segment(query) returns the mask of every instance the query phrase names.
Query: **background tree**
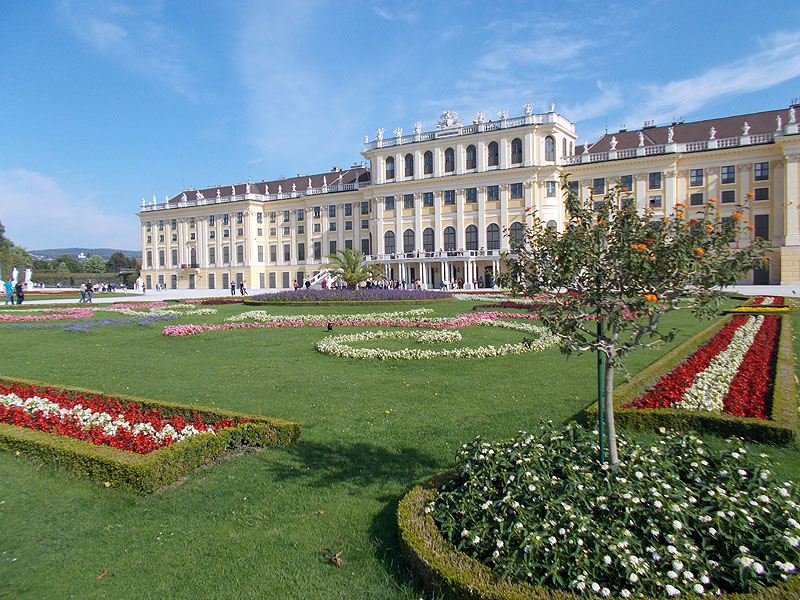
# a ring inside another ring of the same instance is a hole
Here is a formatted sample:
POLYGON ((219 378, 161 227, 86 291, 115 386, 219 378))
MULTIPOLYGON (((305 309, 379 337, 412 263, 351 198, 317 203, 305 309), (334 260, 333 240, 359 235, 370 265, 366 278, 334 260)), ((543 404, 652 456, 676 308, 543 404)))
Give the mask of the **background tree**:
POLYGON ((338 255, 328 255, 329 263, 328 267, 331 271, 333 276, 345 282, 348 288, 354 288, 360 283, 372 278, 384 278, 383 266, 377 263, 366 264, 365 259, 365 255, 360 250, 344 249, 339 250, 338 255))
POLYGON ((63 254, 52 261, 56 264, 59 264, 63 262, 67 267, 69 272, 73 273, 77 273, 82 271, 81 265, 79 261, 74 257, 68 254, 63 254))
POLYGON ((95 254, 85 261, 82 266, 84 272, 91 273, 106 273, 106 264, 100 255, 95 254))
MULTIPOLYGON (((680 308, 688 308, 701 317, 713 316, 723 296, 720 288, 737 283, 752 269, 764 265, 764 242, 758 239, 740 248, 737 243, 745 223, 743 213, 738 210, 725 220, 712 198, 697 215, 688 215, 686 205, 678 203, 673 214, 666 218, 656 218, 650 210, 641 215, 626 190, 617 185, 599 202, 596 213, 569 190, 565 195, 566 221, 564 232, 546 228, 541 218, 534 214, 532 226, 526 228, 523 245, 512 242, 513 253, 503 257, 508 270, 502 276, 501 282, 516 293, 547 296, 548 301, 539 311, 543 324, 560 339, 563 353, 591 350, 601 352, 605 359, 603 409, 606 416, 606 435, 610 463, 618 461, 613 409, 614 370, 621 358, 633 348, 650 346, 672 337, 675 331, 659 333, 659 324, 664 314, 680 308)), ((568 189, 566 175, 562 180, 563 189, 568 189)))
POLYGON ((111 255, 106 264, 106 268, 107 268, 109 272, 119 272, 120 270, 129 268, 129 261, 122 252, 116 252, 111 255))

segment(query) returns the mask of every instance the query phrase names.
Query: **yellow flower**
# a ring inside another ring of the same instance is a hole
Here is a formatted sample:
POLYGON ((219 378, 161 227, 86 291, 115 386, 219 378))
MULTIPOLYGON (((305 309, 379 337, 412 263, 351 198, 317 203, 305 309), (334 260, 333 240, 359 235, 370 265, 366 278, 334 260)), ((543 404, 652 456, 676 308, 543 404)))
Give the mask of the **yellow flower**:
POLYGON ((713 226, 706 224, 705 227, 708 232, 713 231, 713 226))
POLYGON ((746 195, 746 197, 750 198, 754 197, 754 193, 752 192, 747 192, 746 195))
POLYGON ((707 200, 711 203, 716 203, 717 201, 717 199, 715 198, 710 198, 707 200))
POLYGON ((744 217, 744 214, 740 212, 735 212, 732 216, 732 218, 737 219, 744 217))
POLYGON ((645 294, 643 298, 647 301, 654 302, 658 300, 658 299, 657 295, 653 294, 645 294))

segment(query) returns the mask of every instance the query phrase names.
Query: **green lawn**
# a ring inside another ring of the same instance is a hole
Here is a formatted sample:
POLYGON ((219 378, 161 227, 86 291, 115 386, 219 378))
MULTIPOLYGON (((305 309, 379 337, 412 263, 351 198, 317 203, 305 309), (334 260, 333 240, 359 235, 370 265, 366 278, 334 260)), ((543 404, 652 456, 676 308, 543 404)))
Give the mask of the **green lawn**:
MULTIPOLYGON (((406 569, 399 553, 394 517, 398 500, 416 481, 451 466, 456 448, 477 436, 503 439, 546 418, 562 423, 579 413, 595 395, 595 357, 589 354, 564 357, 555 348, 539 354, 481 359, 409 361, 361 361, 318 354, 313 343, 330 333, 314 327, 212 332, 186 339, 161 336, 164 324, 216 322, 246 309, 240 305, 222 305, 217 315, 187 317, 146 327, 131 325, 97 327, 84 334, 58 329, 3 329, 2 375, 266 415, 305 423, 299 443, 293 448, 252 452, 191 474, 185 482, 146 498, 103 486, 54 467, 0 451, 0 598, 337 598, 416 599, 425 595, 406 569), (323 547, 340 554, 345 564, 339 569, 324 558, 323 547)), ((672 343, 657 351, 637 351, 627 363, 633 373, 704 326, 685 314, 672 314, 665 321, 683 329, 672 343)), ((462 328, 464 346, 521 340, 523 334, 493 328, 462 328)), ((400 305, 383 307, 267 307, 276 314, 353 313, 410 309, 400 305)), ((800 450, 766 448, 779 461, 783 475, 800 474, 800 450)), ((467 312, 476 301, 431 304, 437 317, 467 312)), ((356 328, 336 328, 334 333, 355 332, 356 328)), ((394 340, 380 346, 403 348, 394 340)))

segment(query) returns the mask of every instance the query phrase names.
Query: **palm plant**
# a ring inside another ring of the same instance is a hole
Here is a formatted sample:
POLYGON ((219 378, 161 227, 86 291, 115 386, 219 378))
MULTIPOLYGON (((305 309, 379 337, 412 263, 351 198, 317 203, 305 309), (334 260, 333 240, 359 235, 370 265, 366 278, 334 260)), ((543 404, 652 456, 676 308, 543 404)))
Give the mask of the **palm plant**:
POLYGON ((347 248, 338 251, 338 255, 329 255, 329 268, 333 276, 345 282, 348 288, 353 289, 360 283, 371 278, 384 278, 383 266, 379 263, 366 263, 365 256, 360 250, 355 250, 347 248))

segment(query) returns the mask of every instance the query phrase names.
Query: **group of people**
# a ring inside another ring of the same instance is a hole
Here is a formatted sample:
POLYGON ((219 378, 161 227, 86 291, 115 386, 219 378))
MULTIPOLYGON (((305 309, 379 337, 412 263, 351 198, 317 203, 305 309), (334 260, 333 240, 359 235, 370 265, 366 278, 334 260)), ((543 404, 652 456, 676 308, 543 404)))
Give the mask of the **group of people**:
POLYGON ((92 303, 92 295, 94 291, 94 285, 89 281, 86 282, 81 282, 80 288, 81 298, 79 301, 81 303, 87 302, 92 303))
POLYGON ((24 300, 24 287, 21 281, 14 282, 13 278, 9 278, 4 284, 6 296, 5 306, 9 304, 9 301, 13 306, 15 303, 15 296, 16 298, 16 304, 22 304, 24 300))
MULTIPOLYGON (((248 295, 245 281, 243 279, 239 284, 240 295, 245 296, 243 295, 248 295)), ((236 285, 235 281, 231 281, 230 286, 231 295, 236 295, 236 285)))
MULTIPOLYGON (((303 285, 299 284, 297 280, 294 280, 293 285, 294 290, 296 291, 301 288, 304 287, 307 289, 309 289, 311 285, 310 280, 306 279, 303 285)), ((327 289, 327 281, 323 281, 323 289, 327 289)))

